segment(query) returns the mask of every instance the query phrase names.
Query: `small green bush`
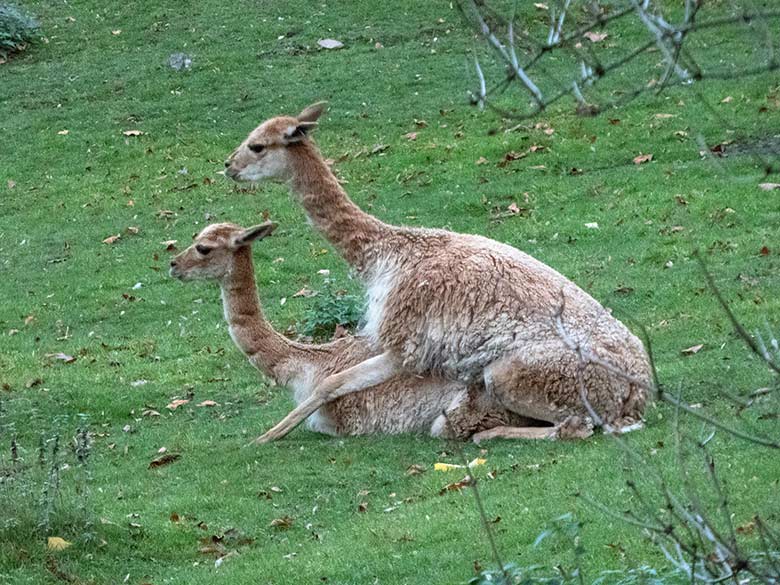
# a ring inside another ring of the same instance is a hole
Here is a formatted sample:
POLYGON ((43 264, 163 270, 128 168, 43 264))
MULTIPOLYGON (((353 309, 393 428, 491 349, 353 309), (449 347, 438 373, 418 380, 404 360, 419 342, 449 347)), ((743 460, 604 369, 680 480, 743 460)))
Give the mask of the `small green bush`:
POLYGON ((3 59, 7 58, 10 54, 24 50, 28 44, 32 42, 40 27, 39 22, 34 18, 26 13, 21 9, 11 4, 0 3, 0 55, 3 59))
POLYGON ((332 280, 326 278, 323 290, 313 298, 313 303, 305 312, 301 332, 305 335, 318 339, 330 339, 339 325, 348 329, 352 329, 357 326, 363 311, 363 302, 358 296, 350 294, 336 288, 332 280))

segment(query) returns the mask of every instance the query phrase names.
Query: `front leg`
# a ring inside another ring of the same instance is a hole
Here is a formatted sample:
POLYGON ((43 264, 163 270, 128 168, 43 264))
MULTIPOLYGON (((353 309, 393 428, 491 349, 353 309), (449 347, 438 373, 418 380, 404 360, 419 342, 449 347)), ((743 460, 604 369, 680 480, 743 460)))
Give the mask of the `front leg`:
POLYGON ((312 393, 307 399, 302 402, 279 423, 263 435, 255 440, 253 444, 262 444, 282 438, 323 405, 347 394, 353 393, 376 385, 384 382, 401 372, 398 360, 388 352, 366 360, 339 373, 328 376, 312 393))

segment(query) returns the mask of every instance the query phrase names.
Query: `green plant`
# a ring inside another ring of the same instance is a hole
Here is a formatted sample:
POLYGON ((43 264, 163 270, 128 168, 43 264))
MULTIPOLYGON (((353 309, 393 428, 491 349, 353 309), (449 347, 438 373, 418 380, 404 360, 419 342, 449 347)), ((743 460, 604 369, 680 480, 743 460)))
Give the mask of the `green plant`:
POLYGON ((25 448, 12 426, 6 424, 3 435, 8 438, 7 449, 0 453, 0 507, 4 512, 0 525, 0 540, 17 537, 19 533, 45 535, 58 534, 89 535, 92 524, 89 503, 90 492, 88 462, 91 451, 91 442, 86 427, 79 428, 70 442, 64 444, 59 433, 41 434, 36 448, 25 448))
POLYGON ((313 338, 324 339, 331 338, 339 326, 349 329, 357 325, 363 310, 363 301, 357 296, 337 288, 332 279, 325 279, 322 291, 313 298, 313 303, 304 313, 302 333, 313 338))
POLYGON ((0 3, 0 57, 7 58, 10 54, 24 50, 29 43, 32 42, 40 27, 40 23, 34 18, 26 13, 21 9, 11 4, 0 3))

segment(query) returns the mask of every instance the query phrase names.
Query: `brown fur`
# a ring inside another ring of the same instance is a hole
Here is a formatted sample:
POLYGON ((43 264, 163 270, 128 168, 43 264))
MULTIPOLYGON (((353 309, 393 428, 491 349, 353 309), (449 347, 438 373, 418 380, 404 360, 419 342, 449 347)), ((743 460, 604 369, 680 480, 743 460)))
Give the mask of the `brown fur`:
MULTIPOLYGON (((556 327, 554 316, 565 302, 562 318, 567 338, 641 382, 637 385, 590 364, 581 373, 589 402, 608 425, 619 428, 640 422, 651 381, 649 360, 640 341, 593 298, 555 270, 515 248, 478 236, 387 225, 359 209, 348 197, 307 135, 322 109, 312 105, 297 118, 272 118, 256 128, 227 161, 227 175, 237 180, 260 181, 269 179, 287 181, 315 227, 331 242, 366 282, 369 300, 366 333, 376 344, 383 358, 326 380, 317 395, 322 401, 367 387, 376 380, 402 370, 471 382, 483 381, 487 392, 509 410, 560 425, 581 419, 583 430, 591 424, 581 397, 579 383, 580 361, 556 327), (271 145, 265 153, 255 154, 247 146, 256 142, 271 145)), ((267 433, 267 439, 279 438, 317 404, 312 399, 267 433)))
MULTIPOLYGON (((253 365, 276 382, 294 388, 296 403, 306 399, 318 384, 328 376, 344 370, 375 355, 365 338, 349 336, 322 345, 294 343, 276 332, 263 314, 257 294, 250 244, 271 232, 273 223, 247 230, 233 224, 215 224, 207 227, 196 237, 193 244, 171 261, 171 275, 185 280, 210 278, 220 281, 225 312, 232 338, 253 365), (207 254, 199 253, 197 246, 205 247, 207 254)), ((407 374, 401 374, 364 392, 349 394, 325 405, 308 421, 313 430, 335 435, 351 435, 380 433, 427 432, 440 436, 465 439, 480 431, 510 424, 527 424, 527 420, 501 408, 485 398, 485 392, 459 382, 407 374), (440 416, 447 410, 447 426, 440 416)), ((548 436, 553 430, 547 427, 548 436)))

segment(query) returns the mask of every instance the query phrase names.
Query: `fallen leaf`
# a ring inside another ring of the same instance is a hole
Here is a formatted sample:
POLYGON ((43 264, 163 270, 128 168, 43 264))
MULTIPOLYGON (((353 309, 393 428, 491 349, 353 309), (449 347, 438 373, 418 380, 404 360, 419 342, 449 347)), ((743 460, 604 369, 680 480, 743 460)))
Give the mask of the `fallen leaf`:
POLYGON ((468 467, 469 469, 473 469, 474 467, 483 465, 486 463, 486 459, 482 458, 476 458, 474 459, 468 463, 468 467))
POLYGON ((64 129, 57 132, 58 135, 67 135, 69 134, 69 130, 65 129, 64 129))
POLYGON ((477 165, 482 165, 487 164, 490 162, 484 157, 479 157, 479 158, 476 162, 477 165))
POLYGON ((698 353, 704 346, 703 344, 699 344, 687 348, 682 350, 681 351, 682 354, 688 355, 692 355, 698 353))
POLYGON ((160 467, 174 462, 179 459, 181 455, 177 453, 166 453, 152 460, 149 464, 148 468, 150 469, 160 467))
POLYGON ((308 298, 316 296, 317 292, 309 289, 306 287, 304 287, 292 295, 292 298, 303 297, 308 298))
POLYGON ((738 534, 752 534, 756 526, 755 520, 750 521, 735 528, 738 534))
POLYGON ((410 132, 408 133, 403 135, 404 138, 406 138, 411 141, 415 141, 417 139, 418 133, 416 132, 410 132))
POLYGON ((171 513, 171 514, 169 518, 171 522, 176 523, 177 523, 180 521, 180 517, 178 513, 175 512, 171 513))
POLYGON ((517 204, 513 202, 507 208, 507 209, 510 213, 514 215, 519 214, 521 210, 520 209, 517 205, 517 204))
POLYGON ((599 229, 599 226, 597 222, 590 222, 584 224, 586 228, 591 229, 599 229))
POLYGON ((439 495, 443 495, 449 491, 461 491, 465 487, 471 485, 471 480, 467 477, 462 480, 458 482, 454 482, 446 485, 439 491, 439 495))
POLYGON ((177 240, 167 240, 162 242, 161 241, 161 245, 165 246, 165 247, 167 251, 174 251, 177 249, 175 245, 177 242, 177 240))
MULTIPOLYGON (((511 151, 505 154, 503 160, 498 163, 498 167, 503 167, 507 166, 510 162, 521 159, 527 156, 528 151, 523 152, 511 151)), ((534 150, 531 150, 532 153, 534 150)))
POLYGON ((761 183, 760 185, 759 183, 759 188, 763 190, 768 191, 780 189, 780 183, 761 183))
POLYGON ((121 133, 126 136, 140 136, 144 134, 146 134, 142 131, 134 129, 130 130, 126 130, 121 133))
POLYGON ((47 542, 47 547, 49 550, 56 551, 64 550, 72 545, 72 543, 67 541, 60 537, 48 537, 47 542))
POLYGON ((337 40, 333 39, 321 39, 316 42, 319 46, 325 49, 339 49, 344 47, 343 43, 337 40))
POLYGON ((639 165, 653 160, 653 155, 651 154, 640 154, 632 159, 634 164, 639 165))
POLYGON ((455 464, 441 463, 434 463, 434 471, 440 471, 444 472, 453 470, 458 469, 463 469, 465 466, 455 464))
POLYGON ((597 33, 589 31, 582 35, 593 43, 599 42, 604 40, 609 35, 606 33, 597 33))
POLYGON ((549 8, 546 4, 542 3, 534 3, 534 7, 541 10, 549 10, 549 8))
POLYGON ((116 234, 108 237, 101 241, 103 242, 103 243, 111 245, 113 244, 120 239, 121 235, 120 234, 116 234))
POLYGON ((144 409, 142 413, 142 416, 152 417, 156 417, 161 416, 159 412, 153 409, 144 409))
POLYGON ((653 116, 657 119, 667 119, 671 118, 676 117, 676 115, 665 113, 658 113, 653 116))
POLYGON ((374 155, 382 153, 388 149, 390 145, 384 144, 377 144, 376 143, 370 152, 370 155, 374 155))
POLYGON ((165 407, 171 410, 175 410, 179 407, 185 405, 191 401, 187 399, 176 399, 165 407))
POLYGON ((727 96, 721 100, 721 103, 729 103, 734 100, 732 96, 727 96))
POLYGON ((760 250, 759 254, 763 256, 767 256, 770 254, 770 250, 767 246, 763 246, 760 250))
POLYGON ((358 512, 360 512, 362 513, 367 511, 368 507, 368 503, 366 502, 360 502, 358 506, 358 512))
POLYGON ((205 400, 195 405, 198 407, 211 407, 218 406, 220 405, 216 402, 212 400, 205 400))
POLYGON ((426 470, 424 466, 417 464, 412 464, 407 468, 406 473, 407 476, 412 476, 419 475, 425 472, 426 470))
POLYGON ((46 357, 55 359, 60 360, 67 364, 68 363, 72 363, 76 361, 76 358, 72 356, 59 352, 60 353, 46 354, 46 357))
POLYGON ((126 228, 127 232, 132 235, 138 235, 140 231, 140 228, 136 226, 130 226, 126 228))
POLYGON ((117 36, 121 34, 122 32, 122 30, 120 29, 114 29, 116 30, 112 30, 111 33, 112 35, 117 36))
POLYGON ((35 317, 33 314, 29 314, 24 320, 24 324, 26 325, 30 325, 35 319, 35 317))
POLYGON ((292 527, 294 520, 293 518, 287 515, 283 516, 272 520, 269 525, 270 526, 279 530, 286 530, 292 527))
POLYGON ((42 384, 43 380, 40 378, 31 378, 25 383, 25 387, 28 389, 32 388, 41 384, 42 384))
POLYGON ((7 183, 7 185, 8 189, 12 189, 15 188, 16 184, 16 182, 12 180, 8 180, 7 183))

